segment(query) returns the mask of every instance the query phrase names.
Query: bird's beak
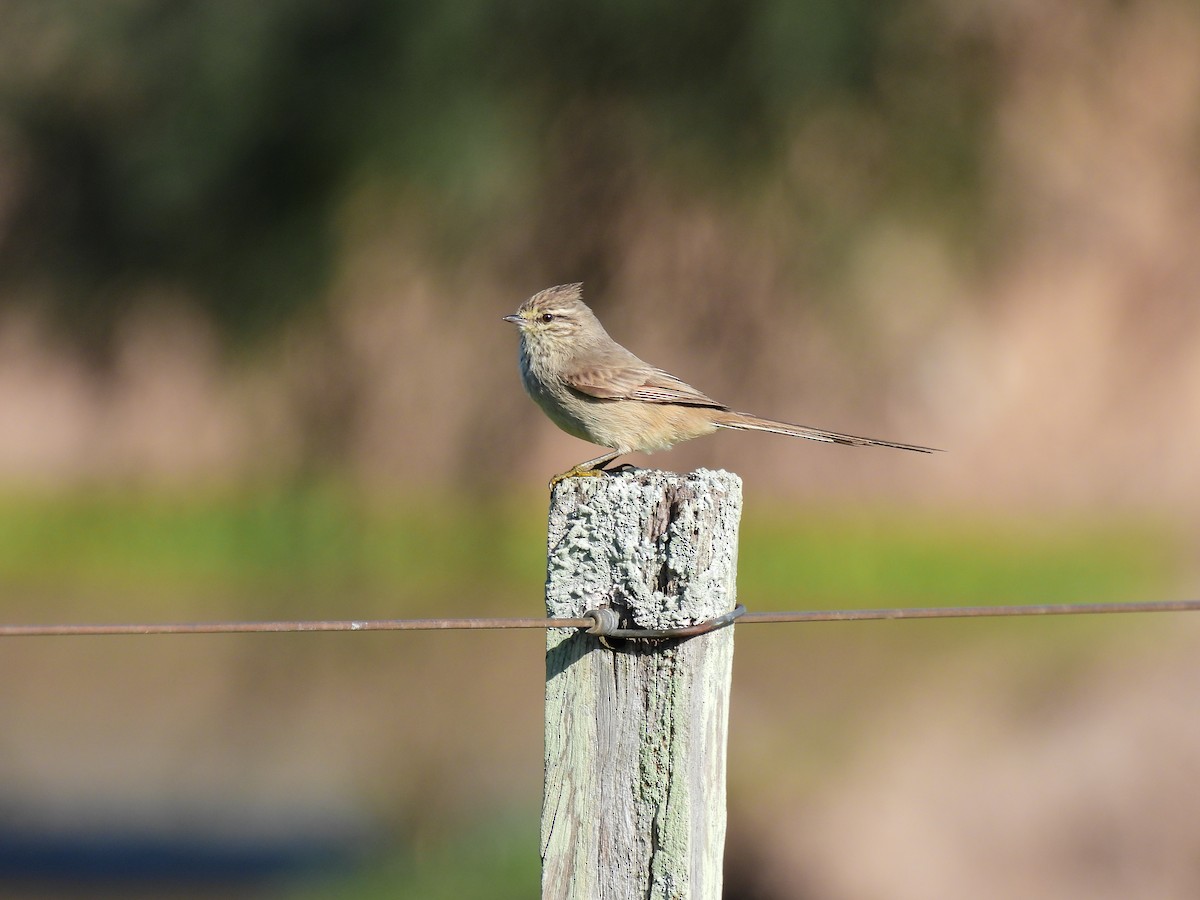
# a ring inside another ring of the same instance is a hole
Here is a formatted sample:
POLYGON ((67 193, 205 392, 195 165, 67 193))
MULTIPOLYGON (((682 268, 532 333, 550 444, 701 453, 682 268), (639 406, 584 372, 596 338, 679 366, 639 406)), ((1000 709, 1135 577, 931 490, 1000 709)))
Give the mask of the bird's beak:
POLYGON ((515 315, 509 315, 502 317, 503 320, 519 326, 524 324, 525 320, 519 315, 513 314, 515 315))

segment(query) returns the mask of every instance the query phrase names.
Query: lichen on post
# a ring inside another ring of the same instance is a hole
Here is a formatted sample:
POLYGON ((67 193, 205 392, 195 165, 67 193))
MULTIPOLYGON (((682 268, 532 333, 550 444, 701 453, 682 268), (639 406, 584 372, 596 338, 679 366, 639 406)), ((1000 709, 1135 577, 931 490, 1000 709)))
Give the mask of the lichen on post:
MULTIPOLYGON (((650 641, 606 640, 571 629, 550 629, 547 636, 545 786, 542 825, 543 898, 590 900, 609 898, 720 898, 725 827, 725 769, 733 629, 727 628, 693 638, 650 641)), ((667 628, 698 623, 726 613, 736 605, 737 539, 741 508, 741 480, 730 472, 701 470, 685 475, 645 469, 562 481, 553 490, 549 518, 546 605, 550 617, 576 617, 601 605, 616 609, 628 627, 667 628)))

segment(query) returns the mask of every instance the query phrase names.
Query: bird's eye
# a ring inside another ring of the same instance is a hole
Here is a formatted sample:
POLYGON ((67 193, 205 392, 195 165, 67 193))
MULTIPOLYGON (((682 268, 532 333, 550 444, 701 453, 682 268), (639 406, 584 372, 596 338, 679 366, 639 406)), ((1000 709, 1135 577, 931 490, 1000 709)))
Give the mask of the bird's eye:
POLYGON ((544 323, 548 323, 552 322, 555 318, 553 314, 546 312, 548 313, 544 313, 540 316, 540 320, 544 323))

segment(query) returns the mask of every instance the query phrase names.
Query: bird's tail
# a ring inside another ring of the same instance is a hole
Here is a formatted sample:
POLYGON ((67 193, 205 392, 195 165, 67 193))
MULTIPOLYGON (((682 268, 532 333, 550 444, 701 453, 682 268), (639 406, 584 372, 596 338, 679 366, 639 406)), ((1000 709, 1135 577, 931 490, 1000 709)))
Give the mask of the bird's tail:
POLYGON ((925 453, 941 452, 934 448, 870 438, 861 437, 766 419, 745 413, 729 411, 717 418, 715 424, 719 427, 741 430, 763 431, 818 441, 854 446, 880 446, 925 453))

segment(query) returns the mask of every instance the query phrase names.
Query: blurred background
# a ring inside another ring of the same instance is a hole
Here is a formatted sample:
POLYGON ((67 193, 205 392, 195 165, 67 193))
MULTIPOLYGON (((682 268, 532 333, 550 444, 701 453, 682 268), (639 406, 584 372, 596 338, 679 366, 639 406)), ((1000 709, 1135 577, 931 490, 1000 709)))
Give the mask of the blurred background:
MULTIPOLYGON (((508 615, 541 613, 547 477, 599 452, 555 430, 520 390, 514 332, 499 319, 546 285, 576 281, 617 340, 736 408, 800 423, 947 448, 934 458, 745 435, 717 436, 635 464, 733 469, 745 479, 739 594, 750 609, 1171 599, 1200 591, 1200 475, 1200 8, 1188 0, 701 0, 696 4, 361 0, 219 2, 0 0, 0 621, 23 622, 508 615)), ((537 895, 543 635, 502 633, 8 639, 0 658, 0 892, 5 896, 527 897, 537 895)), ((727 898, 1174 897, 1198 895, 1200 621, 1185 616, 739 628, 731 721, 727 898)))

